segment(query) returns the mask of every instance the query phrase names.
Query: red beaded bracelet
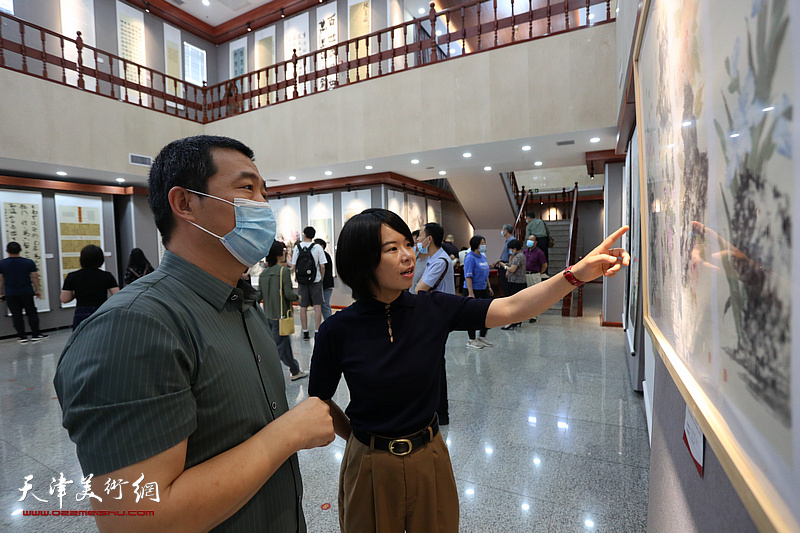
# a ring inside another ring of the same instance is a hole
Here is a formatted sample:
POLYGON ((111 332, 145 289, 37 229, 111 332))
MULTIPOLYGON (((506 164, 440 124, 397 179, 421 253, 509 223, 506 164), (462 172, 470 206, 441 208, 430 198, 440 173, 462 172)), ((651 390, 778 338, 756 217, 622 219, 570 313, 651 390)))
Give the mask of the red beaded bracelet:
POLYGON ((582 286, 585 283, 579 280, 572 274, 571 269, 573 265, 568 266, 563 272, 564 278, 571 284, 576 287, 582 286))

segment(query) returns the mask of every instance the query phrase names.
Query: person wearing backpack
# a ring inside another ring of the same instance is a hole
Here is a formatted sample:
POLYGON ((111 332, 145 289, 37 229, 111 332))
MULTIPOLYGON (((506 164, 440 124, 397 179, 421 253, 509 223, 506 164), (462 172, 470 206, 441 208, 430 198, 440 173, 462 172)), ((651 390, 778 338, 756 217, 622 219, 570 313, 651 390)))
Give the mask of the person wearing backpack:
POLYGON ((298 284, 298 292, 300 296, 300 316, 303 333, 303 340, 309 340, 307 310, 309 306, 313 306, 315 322, 315 336, 323 320, 321 308, 324 299, 322 279, 325 273, 325 266, 327 262, 324 252, 320 246, 313 242, 316 232, 313 227, 309 226, 303 229, 303 240, 297 244, 292 265, 298 284))

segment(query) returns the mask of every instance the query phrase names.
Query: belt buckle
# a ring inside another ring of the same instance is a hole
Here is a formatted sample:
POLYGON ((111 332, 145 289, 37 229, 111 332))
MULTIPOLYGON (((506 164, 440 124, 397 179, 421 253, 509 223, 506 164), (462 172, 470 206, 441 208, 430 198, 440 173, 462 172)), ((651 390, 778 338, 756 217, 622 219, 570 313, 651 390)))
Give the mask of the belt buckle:
POLYGON ((388 449, 389 452, 396 456, 404 456, 410 454, 413 448, 412 442, 408 439, 394 439, 389 442, 388 449), (396 452, 393 447, 397 444, 406 444, 408 447, 407 451, 401 452, 396 452))

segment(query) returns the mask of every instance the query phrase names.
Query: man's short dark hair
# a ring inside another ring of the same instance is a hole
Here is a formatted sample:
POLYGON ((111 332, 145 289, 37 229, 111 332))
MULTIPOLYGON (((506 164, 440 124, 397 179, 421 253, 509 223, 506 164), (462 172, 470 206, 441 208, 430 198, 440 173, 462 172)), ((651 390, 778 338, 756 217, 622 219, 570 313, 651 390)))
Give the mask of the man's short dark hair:
POLYGON ((303 229, 303 234, 306 238, 311 239, 315 238, 316 232, 315 228, 308 226, 303 229))
POLYGON ((528 211, 525 215, 533 219, 533 218, 537 218, 535 216, 535 212, 533 211, 528 211))
POLYGON ((21 247, 19 243, 13 241, 8 243, 6 249, 7 253, 17 255, 15 254, 20 254, 21 250, 21 247))
POLYGON ((326 248, 326 244, 325 240, 321 239, 322 238, 318 238, 313 240, 313 242, 317 244, 323 248, 324 251, 326 248))
POLYGON ((515 239, 511 239, 507 244, 507 248, 510 250, 511 249, 519 250, 518 251, 522 249, 520 241, 518 239, 514 238, 515 239))
POLYGON ((286 247, 286 246, 282 241, 274 240, 270 250, 266 258, 266 262, 268 266, 273 266, 277 263, 278 257, 282 256, 286 247))
POLYGON ((424 225, 424 229, 426 234, 432 238, 433 242, 436 247, 441 247, 443 242, 444 234, 444 229, 438 223, 432 222, 424 225))
POLYGON ((104 254, 102 249, 95 245, 87 245, 80 251, 80 264, 82 268, 89 269, 96 269, 103 265, 104 261, 104 254))
POLYGON ((481 235, 475 235, 469 240, 470 249, 473 251, 477 250, 484 239, 485 238, 481 235))
POLYGON ((419 231, 421 230, 417 229, 412 232, 411 231, 411 235, 414 240, 418 238, 419 237, 421 232, 419 231))
POLYGON ((202 192, 207 192, 208 181, 218 170, 212 156, 212 149, 229 149, 239 151, 251 160, 255 159, 253 151, 241 142, 227 137, 200 135, 173 141, 163 148, 154 161, 149 173, 148 185, 149 203, 154 215, 156 225, 162 236, 165 247, 171 238, 175 222, 168 198, 169 191, 177 186, 202 192))
POLYGON ((386 209, 370 208, 349 219, 342 229, 338 240, 336 254, 336 264, 341 280, 352 289, 356 299, 374 297, 374 288, 379 286, 375 272, 381 260, 382 254, 382 245, 381 232, 382 226, 386 225, 399 233, 407 240, 409 244, 413 244, 413 239, 407 224, 396 214, 386 209))

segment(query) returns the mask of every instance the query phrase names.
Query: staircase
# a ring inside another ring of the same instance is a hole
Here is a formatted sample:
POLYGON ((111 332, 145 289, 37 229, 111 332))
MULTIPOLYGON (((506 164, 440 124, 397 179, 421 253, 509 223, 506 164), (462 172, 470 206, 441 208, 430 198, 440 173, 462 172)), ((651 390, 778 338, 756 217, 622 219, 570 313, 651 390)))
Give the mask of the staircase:
POLYGON ((566 267, 567 254, 569 241, 569 228, 570 222, 567 218, 563 220, 549 221, 545 221, 551 237, 555 242, 555 246, 548 250, 548 274, 552 275, 562 270, 566 267))

